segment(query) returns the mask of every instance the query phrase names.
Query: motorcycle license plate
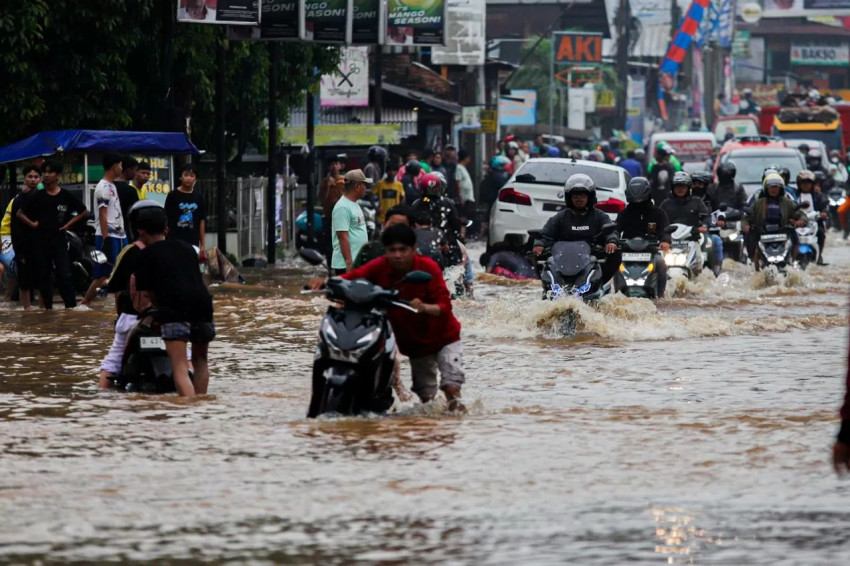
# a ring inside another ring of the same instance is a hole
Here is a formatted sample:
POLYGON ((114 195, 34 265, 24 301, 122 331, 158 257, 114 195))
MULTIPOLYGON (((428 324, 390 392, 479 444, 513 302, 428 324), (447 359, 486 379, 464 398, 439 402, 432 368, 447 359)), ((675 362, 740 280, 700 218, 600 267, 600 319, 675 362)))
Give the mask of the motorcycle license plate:
POLYGON ((761 236, 761 242, 765 243, 778 242, 784 242, 788 237, 784 234, 767 234, 761 236))
POLYGON ((645 262, 649 262, 651 259, 651 253, 637 253, 624 252, 622 255, 622 260, 624 261, 645 262))
POLYGON ((158 337, 140 337, 140 348, 147 350, 165 350, 165 344, 162 338, 158 337))

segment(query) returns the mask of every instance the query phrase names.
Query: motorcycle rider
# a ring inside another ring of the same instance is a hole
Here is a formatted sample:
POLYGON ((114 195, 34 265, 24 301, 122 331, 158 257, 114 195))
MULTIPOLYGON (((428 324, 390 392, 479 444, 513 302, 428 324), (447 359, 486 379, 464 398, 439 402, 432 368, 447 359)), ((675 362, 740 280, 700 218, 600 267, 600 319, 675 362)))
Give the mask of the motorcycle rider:
POLYGON ((461 228, 461 223, 455 207, 449 199, 443 196, 443 187, 444 183, 437 174, 425 174, 420 182, 420 190, 422 197, 411 205, 411 215, 415 221, 423 212, 431 217, 433 228, 441 234, 448 244, 449 250, 447 265, 456 265, 461 261, 462 253, 460 246, 461 228))
MULTIPOLYGON (((693 227, 699 233, 706 233, 708 220, 710 216, 710 211, 702 199, 691 194, 692 182, 690 175, 682 170, 673 175, 672 186, 672 196, 661 205, 671 224, 678 223, 693 227)), ((697 272, 702 266, 701 254, 697 254, 697 272)), ((699 240, 697 233, 692 235, 695 241, 699 240)), ((722 262, 722 245, 720 251, 721 264, 722 262)))
POLYGON ((824 193, 814 191, 815 175, 812 171, 806 170, 802 170, 796 177, 799 194, 799 203, 808 203, 809 206, 803 211, 818 211, 818 223, 817 241, 820 251, 817 261, 817 265, 828 265, 823 260, 823 250, 825 245, 826 233, 826 220, 828 217, 829 203, 828 199, 824 193))
POLYGON ((711 208, 710 201, 707 194, 707 190, 712 183, 713 177, 708 171, 699 171, 691 173, 692 185, 692 195, 701 198, 707 207, 711 208))
POLYGON ((670 198, 671 181, 677 170, 670 160, 671 154, 666 144, 659 143, 656 149, 655 157, 655 161, 651 166, 651 171, 649 175, 649 180, 653 190, 652 197, 656 206, 660 206, 666 199, 670 198))
POLYGON ((541 232, 541 238, 535 239, 533 250, 535 255, 543 254, 544 248, 550 248, 555 243, 561 241, 584 241, 591 245, 598 239, 605 235, 605 252, 607 259, 602 265, 602 282, 610 281, 621 262, 621 255, 617 248, 618 237, 615 231, 605 234, 602 227, 610 223, 608 215, 594 207, 596 200, 596 187, 594 182, 588 175, 579 173, 571 176, 566 182, 564 194, 566 208, 557 213, 547 221, 541 232))
POLYGON ((405 203, 413 203, 420 197, 420 188, 421 178, 423 177, 420 163, 416 160, 409 160, 404 167, 404 172, 399 179, 404 187, 405 203))
POLYGON ((721 204, 725 204, 730 208, 738 210, 742 210, 746 205, 748 198, 744 187, 740 184, 735 182, 735 178, 737 171, 735 163, 731 160, 727 160, 719 165, 717 171, 718 182, 708 187, 706 192, 711 210, 718 210, 721 204))
POLYGON ((640 238, 658 240, 661 253, 653 259, 654 267, 658 277, 657 297, 662 298, 666 290, 667 278, 666 264, 661 254, 666 253, 670 249, 671 237, 665 230, 669 224, 667 216, 663 209, 653 204, 651 198, 652 189, 648 180, 643 177, 635 177, 629 181, 626 190, 627 205, 617 218, 618 231, 623 239, 640 238))
POLYGON ((374 145, 369 148, 367 155, 369 163, 364 168, 364 174, 375 181, 366 188, 371 191, 377 182, 384 178, 385 170, 388 157, 388 153, 386 149, 380 146, 374 145))
POLYGON ((787 230, 792 241, 792 257, 796 259, 798 248, 798 241, 796 232, 793 228, 805 225, 806 221, 805 214, 802 210, 797 210, 793 201, 785 196, 785 186, 784 181, 778 173, 768 173, 763 184, 763 191, 756 200, 753 206, 752 213, 742 221, 742 231, 746 234, 752 234, 753 258, 756 271, 760 270, 759 251, 758 244, 761 235, 766 229, 768 225, 777 225, 780 230, 787 230))

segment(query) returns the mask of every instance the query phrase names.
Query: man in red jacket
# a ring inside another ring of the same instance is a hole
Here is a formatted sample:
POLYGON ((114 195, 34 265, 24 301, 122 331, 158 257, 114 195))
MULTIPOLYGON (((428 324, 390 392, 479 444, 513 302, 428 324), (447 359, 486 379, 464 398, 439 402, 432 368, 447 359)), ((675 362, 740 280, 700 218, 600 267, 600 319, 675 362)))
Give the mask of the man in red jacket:
MULTIPOLYGON (((438 390, 437 374, 438 368, 441 378, 439 387, 447 398, 449 410, 464 410, 460 400, 464 374, 462 367, 462 344, 460 340, 461 325, 452 312, 451 299, 439 266, 429 258, 416 254, 416 233, 407 225, 395 225, 386 229, 381 237, 386 254, 342 275, 346 280, 365 279, 386 289, 398 289, 398 299, 407 300, 417 313, 398 308, 389 309, 387 315, 393 329, 400 352, 409 357, 412 371, 413 390, 424 403, 433 400, 438 390), (433 275, 429 284, 401 282, 405 275, 414 270, 423 271, 433 275)), ((310 281, 311 288, 318 289, 325 283, 321 278, 310 281)))

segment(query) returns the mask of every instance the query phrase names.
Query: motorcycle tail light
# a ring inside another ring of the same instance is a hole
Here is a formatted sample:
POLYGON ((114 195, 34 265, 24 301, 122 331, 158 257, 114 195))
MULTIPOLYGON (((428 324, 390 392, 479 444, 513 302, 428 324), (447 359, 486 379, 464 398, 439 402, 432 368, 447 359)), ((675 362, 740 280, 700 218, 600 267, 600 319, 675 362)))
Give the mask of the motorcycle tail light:
POLYGON ((626 206, 626 203, 620 200, 612 198, 598 203, 596 204, 596 208, 604 212, 609 213, 619 213, 623 211, 626 206))
POLYGON ((531 197, 512 188, 508 187, 509 188, 504 188, 499 192, 498 199, 501 202, 514 204, 527 206, 531 206, 531 197))

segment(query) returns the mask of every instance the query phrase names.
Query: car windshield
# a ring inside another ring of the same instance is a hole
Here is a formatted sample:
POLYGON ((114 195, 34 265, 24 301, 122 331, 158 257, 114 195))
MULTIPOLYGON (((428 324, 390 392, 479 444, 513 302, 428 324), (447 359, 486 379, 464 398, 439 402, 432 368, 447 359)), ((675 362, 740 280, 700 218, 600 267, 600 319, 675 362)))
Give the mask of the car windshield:
POLYGON ((762 176, 765 169, 768 165, 775 165, 779 167, 786 167, 789 169, 792 181, 803 168, 803 165, 799 157, 792 155, 779 155, 767 153, 763 155, 750 155, 746 156, 736 155, 733 151, 726 160, 731 160, 735 164, 737 171, 735 179, 738 183, 745 184, 761 184, 762 176))
POLYGON ((759 136, 758 126, 752 119, 741 119, 734 119, 718 121, 714 133, 717 140, 724 141, 730 133, 733 137, 749 136, 759 136))
POLYGON ((559 185, 564 185, 569 177, 579 173, 588 175, 598 187, 610 189, 620 188, 620 171, 613 170, 576 163, 553 161, 528 161, 517 172, 516 178, 517 182, 537 183, 559 185))
POLYGON ((779 133, 783 139, 795 139, 816 140, 824 143, 828 150, 836 149, 841 150, 841 131, 831 130, 833 131, 801 131, 799 132, 785 131, 779 133))

